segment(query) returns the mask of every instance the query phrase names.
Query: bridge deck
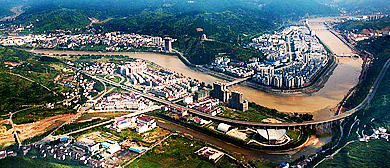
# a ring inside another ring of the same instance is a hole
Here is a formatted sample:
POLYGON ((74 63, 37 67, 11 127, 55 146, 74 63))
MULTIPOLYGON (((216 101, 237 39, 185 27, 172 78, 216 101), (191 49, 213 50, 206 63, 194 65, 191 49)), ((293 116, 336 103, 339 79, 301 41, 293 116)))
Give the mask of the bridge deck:
MULTIPOLYGON (((245 121, 235 120, 216 116, 212 116, 208 114, 192 109, 179 105, 163 99, 158 98, 154 96, 146 94, 140 91, 134 89, 127 86, 122 85, 106 79, 98 77, 95 77, 114 86, 119 87, 126 90, 134 92, 154 101, 159 102, 163 104, 177 107, 187 109, 190 113, 206 118, 226 123, 240 125, 248 126, 269 127, 289 127, 304 126, 308 126, 322 124, 340 120, 350 116, 363 108, 371 101, 375 94, 377 89, 385 74, 390 65, 390 59, 388 59, 381 71, 370 90, 366 97, 359 105, 352 109, 346 112, 336 116, 334 116, 328 119, 320 121, 311 121, 299 123, 264 123, 245 121)), ((91 75, 85 72, 82 72, 89 76, 93 76, 91 75)), ((245 78, 238 81, 243 82, 245 78)))

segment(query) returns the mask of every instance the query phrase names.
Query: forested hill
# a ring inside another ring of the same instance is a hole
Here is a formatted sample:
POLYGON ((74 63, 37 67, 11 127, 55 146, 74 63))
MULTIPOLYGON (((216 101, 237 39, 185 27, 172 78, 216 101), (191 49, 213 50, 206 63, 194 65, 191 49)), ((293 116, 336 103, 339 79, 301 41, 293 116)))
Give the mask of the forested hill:
POLYGON ((159 36, 170 36, 179 40, 174 45, 186 55, 192 63, 199 64, 207 63, 213 60, 216 54, 221 53, 225 53, 238 60, 245 60, 257 54, 252 51, 241 47, 242 42, 257 34, 269 31, 273 31, 284 25, 300 20, 302 17, 310 15, 327 15, 337 13, 337 9, 326 6, 318 3, 314 0, 190 0, 186 1, 182 0, 25 0, 24 5, 25 13, 16 18, 13 24, 28 24, 33 23, 35 32, 52 31, 58 29, 68 29, 85 27, 91 23, 90 18, 97 18, 100 22, 92 25, 103 32, 118 31, 129 33, 135 33, 159 36), (200 38, 202 34, 206 34, 208 38, 214 39, 214 42, 202 42, 200 38), (203 31, 196 29, 201 27, 203 31))
POLYGON ((11 8, 16 6, 24 4, 23 0, 0 0, 0 18, 2 18, 2 17, 11 15, 14 13, 11 10, 11 8))
POLYGON ((41 30, 62 29, 71 27, 84 26, 89 22, 88 17, 103 20, 110 18, 115 18, 102 26, 109 30, 134 31, 150 34, 164 35, 168 34, 172 36, 185 34, 185 32, 189 32, 187 27, 207 27, 206 31, 212 35, 219 37, 226 38, 226 36, 237 38, 231 34, 240 33, 253 34, 268 30, 273 30, 283 23, 298 19, 306 14, 313 15, 327 15, 337 12, 337 10, 320 4, 312 0, 291 0, 287 1, 283 0, 190 0, 188 1, 180 0, 79 0, 28 0, 25 3, 25 13, 17 18, 17 22, 22 23, 26 23, 30 22, 37 26, 37 30, 41 30), (52 24, 53 20, 60 20, 60 24, 52 24))

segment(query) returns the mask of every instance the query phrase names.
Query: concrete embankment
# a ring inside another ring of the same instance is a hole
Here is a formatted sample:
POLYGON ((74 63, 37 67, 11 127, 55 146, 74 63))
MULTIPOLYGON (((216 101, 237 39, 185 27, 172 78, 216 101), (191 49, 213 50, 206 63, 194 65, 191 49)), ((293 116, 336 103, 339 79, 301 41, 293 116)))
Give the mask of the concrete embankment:
POLYGON ((337 66, 338 60, 334 57, 332 55, 332 61, 320 72, 314 78, 309 84, 301 88, 291 89, 279 89, 259 84, 253 81, 247 81, 243 83, 242 84, 242 85, 257 89, 270 94, 283 95, 292 95, 305 94, 309 94, 314 93, 320 90, 325 84, 330 76, 332 75, 333 71, 337 66))

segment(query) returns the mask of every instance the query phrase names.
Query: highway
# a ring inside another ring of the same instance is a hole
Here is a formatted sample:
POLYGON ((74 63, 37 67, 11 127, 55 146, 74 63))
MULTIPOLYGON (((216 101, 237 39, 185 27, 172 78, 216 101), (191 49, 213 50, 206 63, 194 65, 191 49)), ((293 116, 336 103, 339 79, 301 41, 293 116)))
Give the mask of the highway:
POLYGON ((123 89, 129 91, 139 94, 153 101, 159 102, 166 105, 187 109, 189 113, 205 118, 221 122, 230 124, 239 125, 259 127, 269 127, 280 128, 291 127, 310 126, 322 124, 340 120, 350 116, 356 112, 362 109, 371 101, 375 94, 379 85, 383 78, 386 72, 390 65, 390 58, 385 64, 381 71, 370 90, 366 97, 359 105, 352 109, 348 111, 338 115, 332 117, 326 120, 318 121, 310 121, 299 123, 264 123, 245 121, 235 120, 216 116, 212 116, 208 114, 192 109, 186 107, 154 96, 149 94, 144 93, 140 91, 124 85, 116 83, 110 80, 92 75, 86 72, 87 71, 82 71, 84 74, 93 78, 104 82, 123 89))

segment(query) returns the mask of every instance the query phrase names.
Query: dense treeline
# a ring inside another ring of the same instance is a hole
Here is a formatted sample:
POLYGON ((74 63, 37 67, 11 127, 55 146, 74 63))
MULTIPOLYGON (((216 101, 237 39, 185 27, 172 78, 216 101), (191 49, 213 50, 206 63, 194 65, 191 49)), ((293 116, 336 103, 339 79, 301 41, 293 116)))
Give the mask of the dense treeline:
POLYGON ((223 55, 228 56, 233 60, 240 61, 248 61, 249 58, 254 57, 262 57, 261 53, 249 48, 245 48, 228 43, 216 41, 203 41, 197 38, 185 38, 178 41, 175 45, 185 54, 189 61, 195 64, 203 64, 213 62, 217 54, 224 53, 223 55))
POLYGON ((19 124, 33 122, 49 117, 61 114, 68 114, 74 112, 73 107, 66 107, 58 104, 52 109, 45 106, 49 103, 53 104, 63 100, 65 96, 58 94, 70 88, 56 84, 53 80, 57 75, 62 74, 62 72, 53 67, 60 67, 64 65, 58 59, 44 56, 39 56, 35 57, 32 53, 7 47, 0 47, 0 114, 7 114, 10 112, 15 112, 24 109, 13 116, 14 123, 19 124))
MULTIPOLYGON (((24 105, 39 105, 57 100, 58 98, 38 84, 28 81, 17 76, 12 75, 6 72, 11 70, 8 70, 0 66, 0 114, 4 114, 12 111, 16 111, 20 109, 24 105)), ((26 61, 32 58, 32 54, 24 51, 12 49, 10 48, 0 47, 0 65, 4 66, 4 62, 17 62, 26 61)))

